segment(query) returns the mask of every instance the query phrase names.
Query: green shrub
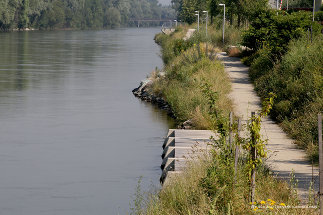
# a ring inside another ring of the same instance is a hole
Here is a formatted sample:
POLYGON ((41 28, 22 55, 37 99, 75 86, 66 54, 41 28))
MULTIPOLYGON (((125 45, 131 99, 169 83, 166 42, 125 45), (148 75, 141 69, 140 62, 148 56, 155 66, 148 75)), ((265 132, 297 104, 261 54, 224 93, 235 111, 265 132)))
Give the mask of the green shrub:
POLYGON ((279 59, 288 49, 288 45, 290 40, 296 38, 300 38, 306 31, 312 27, 314 32, 318 32, 320 28, 317 23, 312 23, 311 13, 307 12, 297 12, 289 14, 281 14, 277 15, 275 11, 270 10, 260 12, 255 18, 250 21, 250 26, 248 30, 243 33, 242 38, 242 44, 256 51, 265 47, 269 49, 274 59, 279 59))
POLYGON ((173 42, 174 44, 173 49, 175 57, 176 56, 177 56, 181 54, 181 53, 185 51, 189 48, 192 47, 192 42, 190 41, 185 41, 182 39, 177 39, 173 42))
POLYGON ((265 49, 259 50, 254 58, 250 68, 250 76, 254 82, 257 93, 263 98, 270 92, 274 92, 277 96, 272 112, 272 117, 282 123, 284 129, 296 140, 299 145, 308 150, 309 156, 314 159, 318 159, 316 150, 317 146, 317 114, 323 111, 323 69, 322 65, 323 59, 323 35, 317 35, 313 37, 313 44, 308 39, 306 35, 301 38, 292 40, 287 49, 287 53, 282 57, 281 61, 271 62, 268 58, 269 52, 265 49), (314 143, 314 147, 310 144, 314 143))
POLYGON ((315 20, 317 21, 321 21, 322 23, 323 19, 323 11, 319 11, 315 13, 315 20))

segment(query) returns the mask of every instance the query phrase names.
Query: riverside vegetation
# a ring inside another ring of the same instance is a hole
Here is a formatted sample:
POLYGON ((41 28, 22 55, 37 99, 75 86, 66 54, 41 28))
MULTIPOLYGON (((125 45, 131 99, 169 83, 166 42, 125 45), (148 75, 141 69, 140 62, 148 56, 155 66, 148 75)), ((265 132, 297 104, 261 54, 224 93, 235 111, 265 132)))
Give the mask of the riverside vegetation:
MULTIPOLYGON (((175 178, 160 191, 153 193, 137 193, 133 214, 252 214, 260 212, 264 214, 315 214, 317 211, 314 199, 315 195, 310 191, 308 204, 314 206, 310 208, 292 208, 301 204, 296 192, 297 182, 292 175, 290 183, 276 179, 270 172, 263 163, 266 156, 265 145, 265 140, 259 139, 259 128, 260 124, 259 117, 256 124, 245 125, 248 134, 245 138, 238 136, 236 123, 232 128, 235 133, 235 140, 233 146, 238 145, 246 150, 240 154, 237 171, 235 171, 233 147, 229 147, 227 143, 229 128, 228 116, 231 109, 231 103, 227 96, 230 90, 230 82, 221 63, 214 58, 215 54, 218 50, 215 46, 221 39, 222 35, 216 33, 216 26, 210 28, 210 35, 214 37, 206 50, 204 32, 197 33, 187 41, 182 40, 189 26, 180 27, 170 36, 158 34, 155 39, 162 48, 162 57, 165 63, 164 71, 166 75, 156 79, 150 88, 151 92, 165 99, 171 107, 179 123, 190 119, 194 128, 203 129, 212 129, 220 133, 221 139, 211 141, 214 148, 210 154, 206 154, 198 160, 187 164, 188 166, 184 173, 175 178), (252 135, 256 135, 259 143, 254 147, 260 147, 263 154, 258 157, 264 157, 251 164, 248 149, 251 143, 252 135), (256 172, 256 191, 255 196, 256 202, 250 202, 250 172, 253 168, 256 172)), ((272 96, 269 103, 264 104, 265 110, 259 115, 266 115, 275 104, 272 96)), ((239 37, 233 33, 227 43, 238 43, 239 37)), ((239 29, 231 30, 239 35, 239 29)))
POLYGON ((321 32, 322 27, 317 22, 312 23, 310 13, 302 12, 298 12, 290 14, 281 14, 278 16, 272 11, 261 12, 258 17, 251 22, 249 30, 243 34, 242 44, 254 49, 250 54, 242 59, 246 64, 250 66, 249 74, 255 86, 257 93, 264 99, 269 92, 274 92, 277 96, 271 115, 296 142, 301 147, 307 150, 308 158, 314 161, 318 161, 318 144, 317 121, 317 114, 323 111, 323 36, 321 32), (310 32, 311 27, 313 29, 312 36, 310 32))
POLYGON ((287 13, 282 12, 278 14, 265 8, 251 15, 249 20, 249 28, 229 26, 227 30, 225 44, 222 43, 222 34, 219 23, 215 22, 209 29, 207 38, 202 30, 187 41, 182 40, 190 26, 181 26, 170 36, 158 34, 155 39, 162 48, 162 57, 165 64, 164 71, 166 75, 156 79, 150 88, 151 92, 165 99, 170 105, 179 123, 190 119, 194 128, 215 130, 221 134, 221 139, 212 141, 214 149, 210 154, 206 154, 197 161, 189 163, 186 170, 159 191, 146 193, 137 193, 133 214, 252 214, 260 212, 264 214, 314 214, 318 212, 316 208, 316 194, 309 188, 308 208, 292 208, 300 204, 297 194, 297 182, 292 174, 289 183, 276 179, 262 162, 266 158, 265 140, 258 139, 259 144, 254 147, 261 147, 263 158, 250 165, 249 153, 246 153, 253 135, 259 138, 259 117, 256 124, 244 125, 248 135, 243 138, 238 135, 236 124, 230 128, 227 116, 231 110, 231 103, 227 96, 230 89, 230 82, 224 71, 223 65, 213 58, 219 47, 225 49, 230 45, 242 44, 250 48, 239 54, 245 63, 250 65, 250 76, 254 83, 257 91, 266 104, 264 111, 259 115, 266 115, 271 109, 271 116, 282 124, 283 128, 302 146, 307 149, 311 158, 317 156, 316 127, 316 117, 323 107, 322 98, 323 76, 322 61, 323 53, 321 27, 316 23, 312 23, 310 14, 305 12, 287 13), (233 129, 236 138, 233 145, 238 145, 247 150, 240 154, 237 171, 234 167, 234 155, 232 148, 227 145, 227 138, 229 129, 233 129), (256 191, 255 196, 256 202, 250 202, 250 172, 254 168, 256 172, 256 191), (308 29, 313 28, 311 39, 308 29), (207 52, 205 42, 209 42, 207 52))

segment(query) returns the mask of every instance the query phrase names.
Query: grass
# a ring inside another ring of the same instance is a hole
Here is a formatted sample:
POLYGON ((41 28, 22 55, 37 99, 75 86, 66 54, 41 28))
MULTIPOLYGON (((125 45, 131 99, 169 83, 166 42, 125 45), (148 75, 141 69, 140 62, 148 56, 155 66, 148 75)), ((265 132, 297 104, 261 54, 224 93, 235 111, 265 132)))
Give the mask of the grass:
POLYGON ((164 186, 162 190, 157 193, 148 193, 139 196, 144 197, 140 209, 135 211, 134 214, 165 215, 183 215, 189 214, 196 215, 235 214, 239 215, 258 214, 302 214, 309 215, 317 214, 317 208, 306 209, 292 208, 300 205, 297 197, 292 193, 296 192, 287 183, 274 178, 265 167, 261 166, 257 169, 256 184, 256 202, 251 204, 248 200, 249 190, 249 185, 247 173, 244 167, 244 160, 240 159, 237 175, 237 182, 234 181, 234 172, 232 160, 228 159, 220 158, 221 154, 214 152, 211 154, 207 154, 192 162, 188 162, 187 166, 183 173, 173 177, 169 183, 164 186))
MULTIPOLYGON (((292 208, 298 206, 300 202, 297 197, 295 187, 290 185, 286 182, 276 179, 265 166, 259 164, 256 170, 256 202, 249 204, 249 173, 247 161, 247 154, 242 153, 239 160, 236 174, 234 168, 234 155, 226 142, 228 137, 224 135, 221 139, 213 142, 214 150, 196 160, 188 162, 184 172, 173 178, 159 191, 142 194, 135 200, 136 206, 132 213, 137 214, 167 214, 171 215, 190 214, 202 215, 227 214, 317 214, 317 209, 308 209, 292 208)), ((230 90, 230 81, 225 72, 222 64, 213 58, 217 50, 209 44, 207 55, 205 43, 200 43, 202 37, 199 33, 188 41, 184 42, 180 39, 189 27, 180 28, 170 36, 158 34, 155 39, 162 47, 162 53, 165 64, 164 71, 166 75, 162 78, 156 78, 150 90, 155 94, 164 98, 170 105, 179 123, 190 119, 193 123, 194 128, 201 129, 219 129, 219 122, 223 124, 224 133, 227 133, 227 117, 232 107, 228 94, 230 90)), ((237 138, 235 144, 245 144, 245 140, 237 138)))
MULTIPOLYGON (((208 129, 211 127, 210 122, 210 118, 207 98, 203 94, 202 84, 208 83, 212 85, 212 90, 218 93, 219 109, 223 110, 227 116, 231 110, 231 102, 227 96, 230 91, 230 83, 229 79, 224 71, 223 66, 220 62, 211 57, 205 55, 205 44, 193 44, 193 46, 184 51, 182 51, 180 55, 174 57, 165 67, 166 77, 156 82, 152 85, 152 90, 154 94, 162 97, 169 103, 178 122, 181 123, 187 120, 191 120, 195 129, 208 129)), ((213 51, 213 47, 208 47, 209 51, 213 51)), ((172 55, 167 53, 167 56, 172 55)))

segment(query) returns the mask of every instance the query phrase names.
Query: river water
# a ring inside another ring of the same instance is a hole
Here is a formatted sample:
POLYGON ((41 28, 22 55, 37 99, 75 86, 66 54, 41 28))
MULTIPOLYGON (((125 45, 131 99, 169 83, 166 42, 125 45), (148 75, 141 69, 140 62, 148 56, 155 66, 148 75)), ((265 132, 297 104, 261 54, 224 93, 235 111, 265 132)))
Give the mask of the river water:
POLYGON ((0 214, 8 215, 54 215, 59 214, 76 215, 127 214, 138 180, 142 177, 142 189, 147 189, 151 184, 158 187, 160 172, 161 154, 163 138, 172 122, 165 114, 150 105, 140 101, 132 95, 131 90, 157 66, 161 68, 162 62, 159 56, 159 48, 153 41, 153 36, 161 30, 157 28, 141 29, 126 29, 99 31, 16 32, 0 34, 0 214))

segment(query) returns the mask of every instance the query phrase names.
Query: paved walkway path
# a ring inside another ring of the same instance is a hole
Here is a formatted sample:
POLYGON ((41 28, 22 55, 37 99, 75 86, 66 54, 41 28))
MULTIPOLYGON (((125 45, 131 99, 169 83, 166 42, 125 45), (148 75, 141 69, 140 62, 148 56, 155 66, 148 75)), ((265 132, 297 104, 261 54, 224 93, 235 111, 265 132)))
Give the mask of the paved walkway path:
MULTIPOLYGON (((288 137, 278 125, 268 118, 265 118, 262 123, 262 134, 264 139, 268 139, 267 149, 269 150, 267 163, 273 172, 279 177, 289 180, 291 171, 294 171, 295 178, 298 180, 298 193, 303 200, 307 200, 309 188, 312 180, 312 167, 309 162, 306 161, 305 157, 305 153, 303 150, 297 149, 295 144, 293 144, 293 140, 288 137)), ((226 70, 232 82, 232 91, 230 96, 234 104, 234 109, 235 115, 240 116, 243 120, 247 120, 250 116, 252 111, 257 111, 261 109, 260 99, 255 92, 252 84, 249 80, 248 71, 249 68, 242 64, 239 58, 230 57, 224 52, 218 53, 218 58, 223 61, 226 70)), ((318 169, 314 167, 314 187, 316 194, 318 191, 318 187, 319 183, 318 178, 318 169)))
POLYGON ((194 33, 196 30, 197 29, 188 29, 188 30, 185 37, 183 38, 185 41, 191 38, 194 33))

